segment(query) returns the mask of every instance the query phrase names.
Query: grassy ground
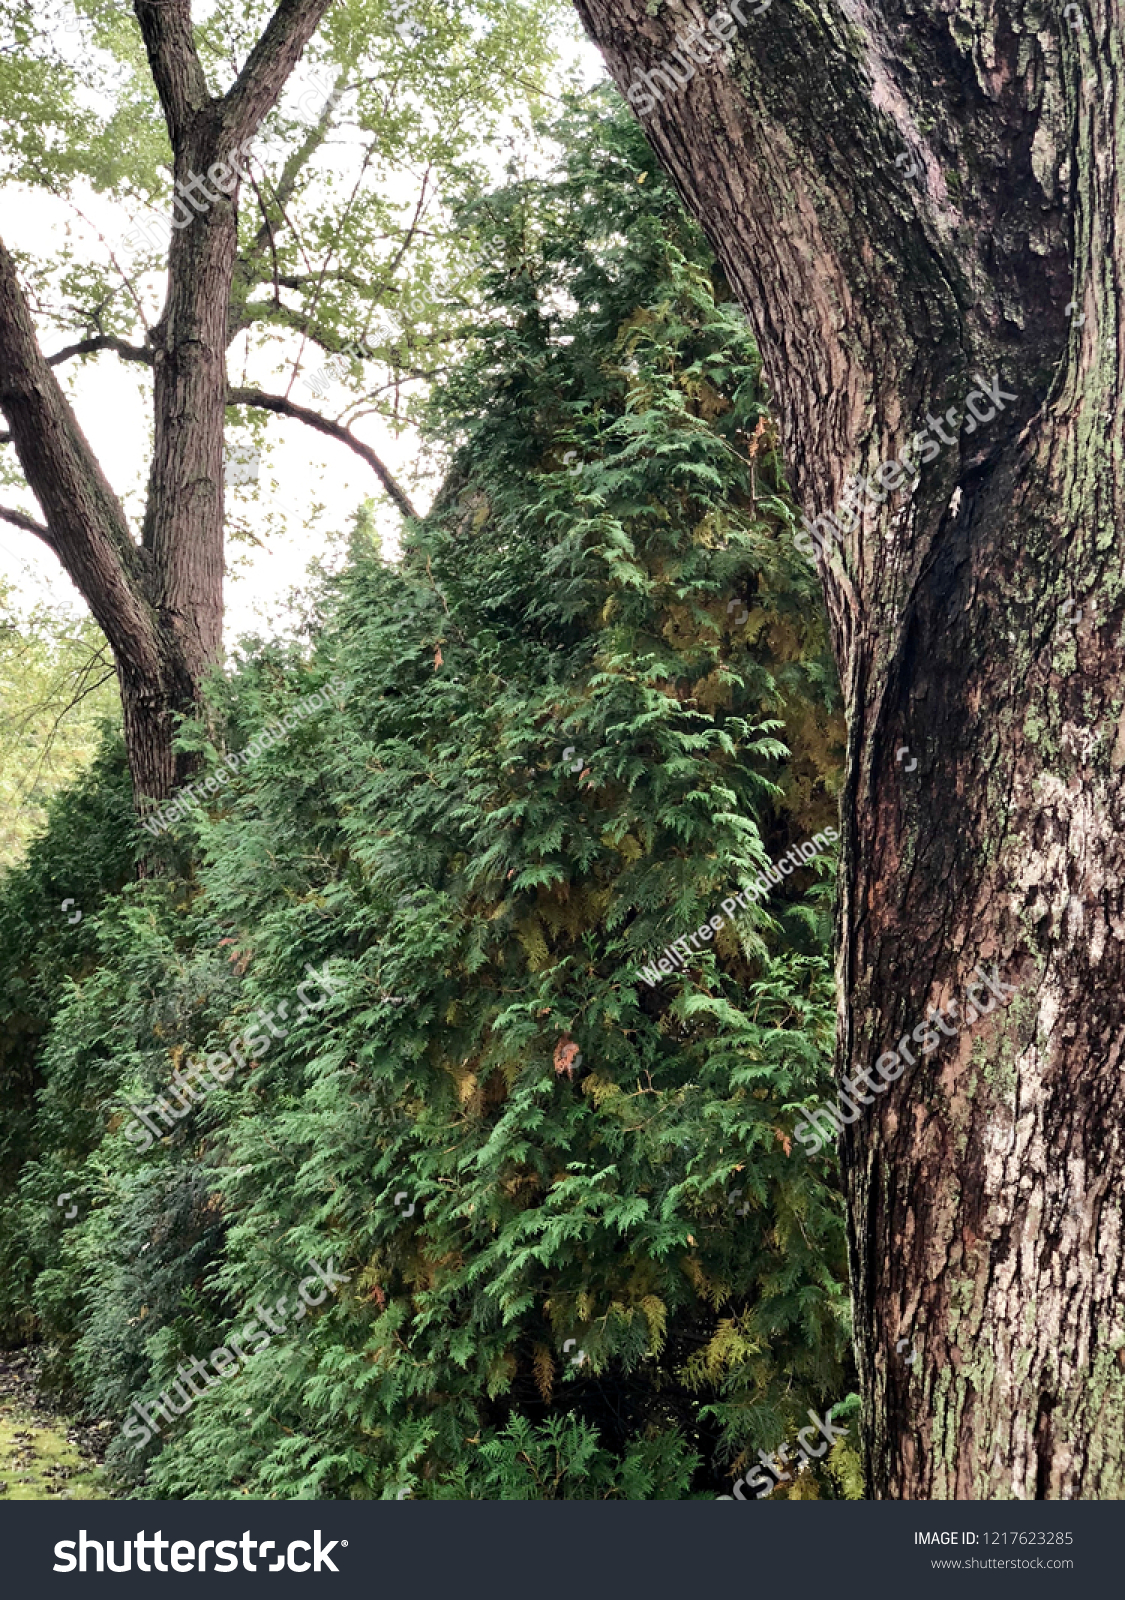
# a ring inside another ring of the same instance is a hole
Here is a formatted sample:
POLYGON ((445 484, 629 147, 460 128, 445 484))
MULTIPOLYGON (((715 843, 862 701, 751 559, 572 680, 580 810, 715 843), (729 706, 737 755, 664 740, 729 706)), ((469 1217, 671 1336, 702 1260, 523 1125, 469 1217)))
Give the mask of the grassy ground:
POLYGON ((91 1499, 111 1498, 111 1491, 92 1452, 90 1440, 64 1417, 47 1413, 35 1390, 33 1366, 25 1357, 0 1355, 0 1500, 91 1499))

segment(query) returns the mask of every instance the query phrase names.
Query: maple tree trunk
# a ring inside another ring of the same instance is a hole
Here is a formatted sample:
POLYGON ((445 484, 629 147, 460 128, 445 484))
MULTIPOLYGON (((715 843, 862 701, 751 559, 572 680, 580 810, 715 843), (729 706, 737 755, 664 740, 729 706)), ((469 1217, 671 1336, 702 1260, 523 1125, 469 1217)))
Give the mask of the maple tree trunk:
POLYGON ((687 202, 706 229, 757 332, 798 496, 811 523, 797 541, 821 566, 849 723, 838 924, 838 1071, 868 1492, 875 1498, 1105 1498, 1125 1496, 1125 1115, 1121 1102, 1125 979, 1125 679, 1120 641, 1125 603, 1117 530, 1125 497, 1125 276, 1118 102, 1108 62, 1121 58, 1122 0, 1089 0, 1047 18, 1024 0, 998 0, 969 14, 950 0, 924 10, 903 0, 735 5, 705 34, 708 13, 688 0, 576 0, 577 9, 687 202))
MULTIPOLYGON (((191 769, 192 757, 172 752, 176 717, 196 710, 205 674, 221 655, 223 608, 223 435, 225 416, 227 319, 236 248, 235 196, 222 194, 172 237, 168 296, 163 317, 150 336, 154 355, 155 441, 141 542, 138 547, 121 509, 37 344, 11 259, 0 245, 0 394, 23 469, 47 515, 46 536, 94 612, 113 649, 122 696, 125 740, 140 809, 166 798, 191 769)), ((177 161, 177 177, 184 181, 217 161, 222 129, 209 127, 187 141, 177 161)))
POLYGON ((135 1, 134 8, 173 149, 175 181, 167 299, 161 320, 149 335, 154 376, 155 437, 144 523, 139 545, 39 344, 15 264, 0 242, 0 401, 23 472, 47 519, 41 526, 19 513, 7 517, 32 530, 54 551, 89 605, 113 650, 122 695, 125 739, 138 809, 144 812, 168 797, 195 765, 195 757, 173 751, 176 718, 199 709, 205 675, 221 655, 223 610, 223 434, 228 393, 225 358, 230 331, 231 288, 236 261, 239 182, 252 138, 332 0, 281 0, 231 88, 222 97, 211 94, 195 45, 190 0, 135 1))
MULTIPOLYGON (((224 552, 223 443, 227 386, 225 358, 230 297, 237 251, 236 188, 228 195, 211 188, 218 198, 172 235, 169 263, 169 290, 163 316, 153 331, 155 434, 143 537, 156 577, 154 603, 161 662, 159 686, 120 673, 126 736, 135 783, 143 795, 164 797, 189 774, 190 761, 173 758, 169 745, 176 714, 196 709, 206 671, 220 659, 222 648, 224 552)), ((221 120, 201 116, 177 153, 175 177, 182 186, 214 165, 224 144, 221 120)), ((184 200, 179 201, 180 219, 189 214, 184 200)))

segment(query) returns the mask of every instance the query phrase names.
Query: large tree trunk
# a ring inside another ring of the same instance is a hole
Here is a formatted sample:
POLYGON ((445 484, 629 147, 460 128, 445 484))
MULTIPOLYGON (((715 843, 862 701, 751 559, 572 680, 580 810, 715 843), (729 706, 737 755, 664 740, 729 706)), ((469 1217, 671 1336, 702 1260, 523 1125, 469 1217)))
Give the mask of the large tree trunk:
POLYGON ((576 0, 578 10, 688 203, 706 228, 755 327, 774 391, 796 487, 810 517, 842 505, 845 481, 898 457, 924 429, 936 448, 913 444, 921 481, 896 487, 892 471, 819 556, 850 724, 839 922, 839 1077, 851 1079, 907 1038, 900 1076, 857 1084, 842 1138, 870 1494, 898 1498, 1103 1498, 1125 1495, 1125 1115, 1121 1102, 1125 976, 1125 696, 1120 639, 1125 610, 1116 527, 1125 491, 1120 112, 1121 0, 1042 10, 1016 0, 979 5, 780 0, 761 13, 736 5, 730 60, 690 34, 707 16, 686 0, 576 0), (967 993, 978 965, 1018 988, 1004 1005, 967 993), (1008 396, 986 421, 971 418, 965 400, 997 379, 1008 396), (944 1008, 947 1032, 935 1049, 922 1025, 929 1007, 944 1008), (687 46, 663 81, 638 76, 668 63, 678 39, 687 46))

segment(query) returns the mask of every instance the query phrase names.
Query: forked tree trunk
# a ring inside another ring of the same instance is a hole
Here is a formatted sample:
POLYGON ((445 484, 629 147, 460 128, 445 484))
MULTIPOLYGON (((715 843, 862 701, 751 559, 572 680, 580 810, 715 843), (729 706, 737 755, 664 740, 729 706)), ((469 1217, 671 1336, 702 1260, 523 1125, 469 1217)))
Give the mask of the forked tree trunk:
POLYGON ((142 538, 139 546, 40 346, 13 260, 0 243, 0 402, 26 479, 43 509, 46 524, 8 514, 38 534, 57 555, 87 602, 113 649, 122 693, 125 738, 138 808, 143 811, 167 797, 191 769, 192 758, 172 751, 176 718, 197 709, 206 673, 220 655, 223 612, 223 433, 228 392, 225 363, 236 252, 238 179, 250 143, 332 0, 281 0, 233 86, 222 98, 211 95, 195 45, 190 0, 135 0, 134 8, 170 137, 177 188, 165 312, 150 338, 154 374, 155 442, 142 538))
POLYGON ((811 519, 842 506, 846 481, 907 453, 921 474, 887 472, 857 513, 816 528, 850 730, 839 919, 839 1072, 864 1097, 842 1133, 870 1495, 897 1498, 1105 1498, 1125 1495, 1125 1111, 1122 1100, 1125 1053, 1125 690, 1120 522, 1125 498, 1125 246, 1122 242, 1122 0, 1044 9, 1016 0, 980 5, 785 0, 732 7, 730 60, 696 34, 708 15, 689 0, 575 0, 670 174, 713 241, 759 338, 799 496, 811 519), (978 966, 1018 989, 1001 1005, 971 986, 978 966), (946 1033, 923 1026, 931 1006, 942 1008, 946 1033))

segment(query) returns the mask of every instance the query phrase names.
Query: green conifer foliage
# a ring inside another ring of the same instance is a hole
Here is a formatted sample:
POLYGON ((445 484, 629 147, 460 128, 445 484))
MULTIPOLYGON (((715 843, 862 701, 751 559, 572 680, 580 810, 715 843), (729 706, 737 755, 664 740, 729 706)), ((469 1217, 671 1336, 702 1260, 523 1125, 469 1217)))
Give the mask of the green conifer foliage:
POLYGON ((30 1159, 42 1145, 52 1158, 43 1176, 42 1203, 25 1219, 9 1204, 0 1209, 0 1343, 13 1344, 35 1330, 30 1298, 33 1280, 48 1265, 62 1215, 72 1202, 57 1205, 58 1194, 73 1189, 74 1166, 61 1152, 76 1149, 79 1164, 97 1144, 105 1128, 95 1099, 86 1103, 89 1113, 81 1130, 70 1106, 63 1126, 48 1126, 35 1103, 44 1086, 42 1046, 74 983, 98 967, 97 912, 128 881, 134 870, 131 785, 120 735, 107 729, 99 753, 76 782, 46 800, 47 831, 31 842, 24 860, 7 870, 0 882, 0 1194, 9 1199, 30 1159))
MULTIPOLYGON (((503 241, 486 318, 465 331, 464 357, 434 402, 432 430, 453 452, 443 497, 393 567, 378 558, 359 519, 347 573, 324 592, 311 665, 263 649, 228 688, 233 740, 334 674, 346 684, 343 703, 300 725, 225 787, 211 818, 182 824, 198 856, 190 894, 143 884, 102 913, 103 964, 54 1019, 42 1119, 85 1095, 112 1016, 118 1071, 96 1079, 109 1131, 89 1155, 103 1194, 38 1292, 39 1319, 90 1396, 116 1414, 170 1385, 178 1361, 207 1354, 255 1316, 253 1306, 331 1256, 350 1281, 142 1450, 114 1454, 161 1496, 710 1498, 848 1390, 842 1215, 829 1155, 809 1159, 789 1139, 794 1120, 828 1085, 833 1022, 823 856, 718 934, 685 969, 652 986, 639 975, 671 939, 697 929, 773 858, 832 822, 840 725, 817 596, 781 531, 788 516, 752 341, 711 256, 616 103, 601 94, 569 107, 556 125, 559 171, 514 179, 463 219, 503 241), (243 1028, 256 1007, 292 999, 310 962, 332 974, 334 992, 146 1153, 127 1146, 115 1103, 166 1084, 174 1062, 243 1028)), ((815 1468, 799 1492, 836 1494, 840 1478, 815 1468)), ((25 1193, 42 1192, 43 1168, 25 1174, 25 1193)))

